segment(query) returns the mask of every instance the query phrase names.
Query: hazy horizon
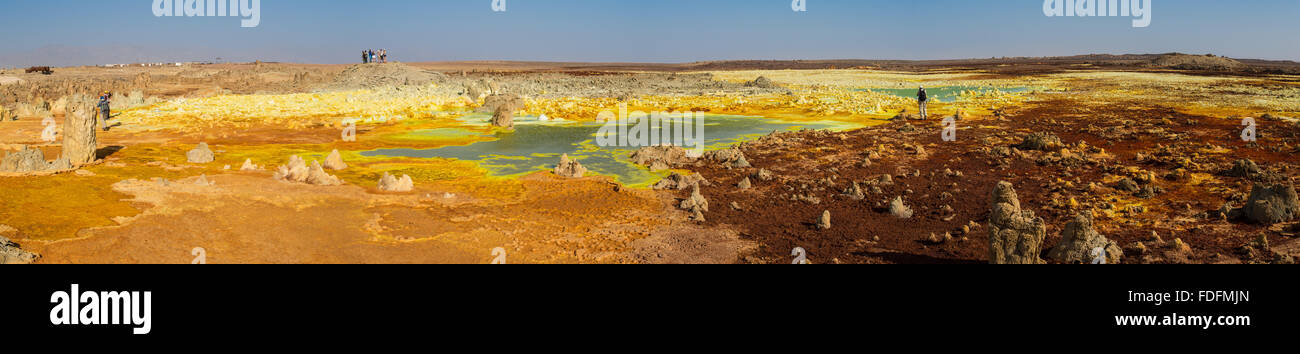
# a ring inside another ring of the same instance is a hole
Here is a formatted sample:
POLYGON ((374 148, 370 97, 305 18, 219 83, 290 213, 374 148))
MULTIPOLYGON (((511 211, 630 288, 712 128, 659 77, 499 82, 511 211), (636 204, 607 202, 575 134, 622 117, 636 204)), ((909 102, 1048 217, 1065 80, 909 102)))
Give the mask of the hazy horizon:
POLYGON ((1300 2, 1186 0, 1175 2, 1153 0, 1150 27, 1134 28, 1129 17, 1047 17, 1041 0, 918 1, 807 0, 807 12, 792 12, 790 0, 700 0, 616 1, 586 0, 507 0, 506 12, 493 12, 491 0, 400 0, 360 2, 347 1, 261 0, 258 27, 242 29, 239 17, 154 17, 152 0, 93 1, 89 0, 44 1, 12 0, 0 5, 0 41, 9 45, 0 55, 0 67, 99 65, 144 62, 237 62, 266 61, 323 64, 357 63, 362 48, 389 49, 391 60, 410 62, 451 61, 521 61, 675 63, 726 60, 821 60, 825 59, 926 60, 1069 56, 1092 54, 1156 54, 1172 52, 1221 55, 1235 58, 1300 61, 1300 26, 1300 2))

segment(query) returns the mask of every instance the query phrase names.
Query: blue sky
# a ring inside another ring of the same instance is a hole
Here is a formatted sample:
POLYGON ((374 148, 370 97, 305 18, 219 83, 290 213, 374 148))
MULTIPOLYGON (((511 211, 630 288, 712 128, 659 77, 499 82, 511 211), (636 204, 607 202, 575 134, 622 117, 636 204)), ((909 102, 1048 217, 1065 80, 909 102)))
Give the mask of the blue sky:
POLYGON ((491 0, 262 0, 260 27, 241 28, 237 17, 154 17, 150 0, 4 0, 0 2, 0 66, 96 64, 147 61, 267 60, 318 63, 356 62, 362 48, 384 48, 400 61, 491 60, 673 62, 732 59, 931 59, 1066 55, 1093 53, 1211 53, 1242 58, 1300 60, 1300 0, 1153 0, 1153 23, 1147 28, 1132 28, 1130 18, 1045 17, 1041 0, 806 0, 808 12, 792 12, 789 0, 506 0, 507 12, 492 12, 491 0))

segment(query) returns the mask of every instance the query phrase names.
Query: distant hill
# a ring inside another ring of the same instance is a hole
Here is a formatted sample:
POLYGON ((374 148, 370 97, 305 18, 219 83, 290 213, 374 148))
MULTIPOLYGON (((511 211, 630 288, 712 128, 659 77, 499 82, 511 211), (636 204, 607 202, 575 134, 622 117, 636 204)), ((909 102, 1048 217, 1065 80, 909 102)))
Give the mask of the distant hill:
POLYGON ((1251 66, 1230 58, 1208 55, 1190 55, 1178 53, 1173 53, 1160 56, 1151 62, 1157 66, 1170 68, 1190 70, 1227 70, 1232 71, 1245 69, 1251 66))

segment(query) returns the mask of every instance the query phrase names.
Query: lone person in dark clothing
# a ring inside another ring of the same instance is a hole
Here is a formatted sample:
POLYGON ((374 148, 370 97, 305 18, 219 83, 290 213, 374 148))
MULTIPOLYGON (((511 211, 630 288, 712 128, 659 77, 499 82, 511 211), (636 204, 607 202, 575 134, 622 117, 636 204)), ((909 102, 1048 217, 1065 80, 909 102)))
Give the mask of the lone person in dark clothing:
POLYGON ((104 92, 100 97, 98 105, 98 112, 101 117, 101 122, 102 130, 107 131, 109 130, 107 121, 110 117, 111 111, 111 102, 110 102, 112 94, 109 92, 104 92))
POLYGON ((927 103, 928 99, 926 90, 922 85, 918 92, 918 96, 919 107, 920 111, 919 116, 921 120, 927 119, 928 114, 927 109, 927 103))

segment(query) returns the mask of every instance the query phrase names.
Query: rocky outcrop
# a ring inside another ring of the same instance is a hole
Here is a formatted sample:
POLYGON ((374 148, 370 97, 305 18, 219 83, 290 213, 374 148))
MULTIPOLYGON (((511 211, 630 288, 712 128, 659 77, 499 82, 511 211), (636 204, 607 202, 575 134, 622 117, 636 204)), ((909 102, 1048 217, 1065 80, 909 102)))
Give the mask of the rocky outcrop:
POLYGON ((823 212, 823 213, 816 223, 817 228, 820 230, 826 230, 831 228, 831 215, 828 210, 823 212))
POLYGON ((408 175, 403 175, 400 179, 386 172, 385 171, 378 183, 378 189, 388 192, 409 192, 413 190, 413 179, 408 175))
POLYGON ((95 115, 96 111, 94 101, 90 97, 83 95, 75 95, 70 98, 65 107, 64 136, 62 156, 75 166, 81 166, 95 161, 97 148, 96 123, 95 115))
POLYGON ((255 171, 260 169, 260 167, 256 165, 251 162, 251 159, 246 159, 246 160, 239 170, 244 171, 255 171))
POLYGON ((766 89, 770 89, 780 87, 768 78, 760 76, 752 81, 746 83, 746 86, 750 87, 754 87, 766 89))
POLYGON ((465 85, 465 92, 468 97, 476 102, 482 98, 486 95, 480 87, 476 84, 471 82, 465 85))
POLYGON ((15 114, 19 117, 41 117, 50 115, 52 112, 50 103, 40 99, 38 99, 32 102, 20 102, 15 105, 15 114))
POLYGON ((705 212, 709 211, 709 205, 707 200, 701 194, 699 185, 694 185, 692 188, 692 193, 688 198, 683 200, 679 205, 680 209, 691 211, 694 213, 705 212))
POLYGON ((686 190, 698 186, 707 186, 712 185, 702 175, 698 174, 687 176, 677 173, 673 173, 650 187, 655 190, 686 190))
POLYGON ((746 168, 751 167, 744 155, 739 149, 731 148, 720 150, 712 151, 705 153, 703 157, 707 160, 715 162, 727 168, 746 168))
POLYGON ((484 104, 478 108, 478 112, 487 112, 508 111, 513 112, 525 108, 525 102, 520 96, 512 94, 491 94, 485 98, 484 104))
POLYGON ((749 178, 745 177, 742 181, 737 184, 737 187, 742 190, 744 190, 752 188, 752 184, 749 178))
POLYGON ((13 121, 17 120, 17 114, 0 104, 0 122, 13 121))
POLYGON ((852 200, 865 200, 865 195, 858 182, 854 182, 842 193, 847 197, 852 200))
POLYGON ((898 218, 906 219, 912 217, 914 213, 912 209, 904 204, 902 197, 898 197, 892 201, 889 206, 889 210, 890 214, 898 218))
POLYGON ((290 158, 289 164, 280 166, 274 176, 275 179, 288 182, 327 186, 341 185, 342 181, 335 176, 327 174, 318 162, 314 160, 309 167, 301 157, 295 155, 290 158))
POLYGON ((653 171, 658 171, 691 164, 697 164, 702 161, 714 162, 726 168, 747 168, 752 167, 739 149, 732 148, 707 152, 698 158, 692 157, 684 147, 669 145, 659 145, 657 146, 641 147, 630 155, 631 161, 636 164, 647 166, 653 171))
POLYGON ((1045 223, 1042 218, 1035 217, 1032 211, 1022 209, 1014 188, 1009 182, 999 182, 992 192, 991 200, 992 208, 989 220, 989 263, 994 264, 1043 264, 1043 260, 1039 258, 1043 241, 1046 235, 1045 223))
POLYGON ((3 234, 13 234, 13 229, 6 225, 0 225, 0 264, 28 264, 37 260, 39 255, 22 250, 18 244, 13 242, 3 234))
POLYGON ((636 164, 640 165, 649 166, 652 171, 657 171, 669 169, 680 165, 692 163, 695 159, 689 157, 686 150, 680 146, 664 145, 641 147, 630 155, 631 161, 636 164))
POLYGON ((1090 211, 1078 214, 1073 221, 1066 224, 1062 233, 1062 241, 1048 252, 1048 257, 1061 263, 1074 264, 1084 264, 1095 263, 1099 259, 1104 259, 1105 264, 1118 264, 1122 261, 1123 251, 1117 243, 1108 239, 1094 230, 1092 224, 1093 216, 1090 211))
POLYGON ((1224 172, 1224 175, 1232 177, 1236 177, 1249 178, 1263 173, 1262 169, 1254 162, 1250 159, 1236 160, 1232 167, 1228 170, 1224 172))
POLYGON ((495 127, 513 128, 513 116, 514 112, 524 108, 525 105, 523 99, 516 95, 499 94, 495 94, 487 97, 483 106, 479 107, 481 111, 489 112, 493 112, 493 116, 490 123, 495 127))
POLYGON ((1242 214, 1247 220, 1258 224, 1269 225, 1293 220, 1300 216, 1300 202, 1297 198, 1297 193, 1294 186, 1281 184, 1270 185, 1256 184, 1242 209, 1242 214))
POLYGON ((70 162, 65 158, 61 158, 52 162, 46 161, 44 153, 41 149, 26 146, 22 146, 19 151, 7 153, 3 160, 0 160, 0 172, 9 173, 33 173, 55 171, 63 171, 70 170, 74 168, 70 162))
POLYGON ((114 111, 124 110, 145 105, 146 103, 146 99, 141 91, 136 90, 124 95, 116 95, 110 102, 111 109, 114 111))
POLYGON ((1136 182, 1129 178, 1124 178, 1116 183, 1115 188, 1120 191, 1131 193, 1139 192, 1140 186, 1136 182))
POLYGON ((206 164, 214 161, 215 157, 212 151, 206 143, 200 142, 196 148, 189 151, 186 154, 188 162, 193 163, 206 164))
POLYGON ((323 165, 326 168, 333 170, 343 170, 349 167, 347 164, 342 161, 341 155, 337 149, 335 149, 327 156, 323 165))
POLYGON ((1051 151, 1055 150, 1063 145, 1059 137, 1051 133, 1043 132, 1033 133, 1026 137, 1022 143, 1016 146, 1019 150, 1030 150, 1051 151))
POLYGON ((554 170, 554 173, 559 176, 569 178, 582 178, 587 173, 587 169, 581 165, 578 161, 572 160, 565 154, 563 154, 559 163, 554 170))
POLYGON ((513 119, 513 112, 506 110, 499 110, 493 113, 490 123, 492 126, 505 128, 509 129, 513 129, 514 124, 513 119))

